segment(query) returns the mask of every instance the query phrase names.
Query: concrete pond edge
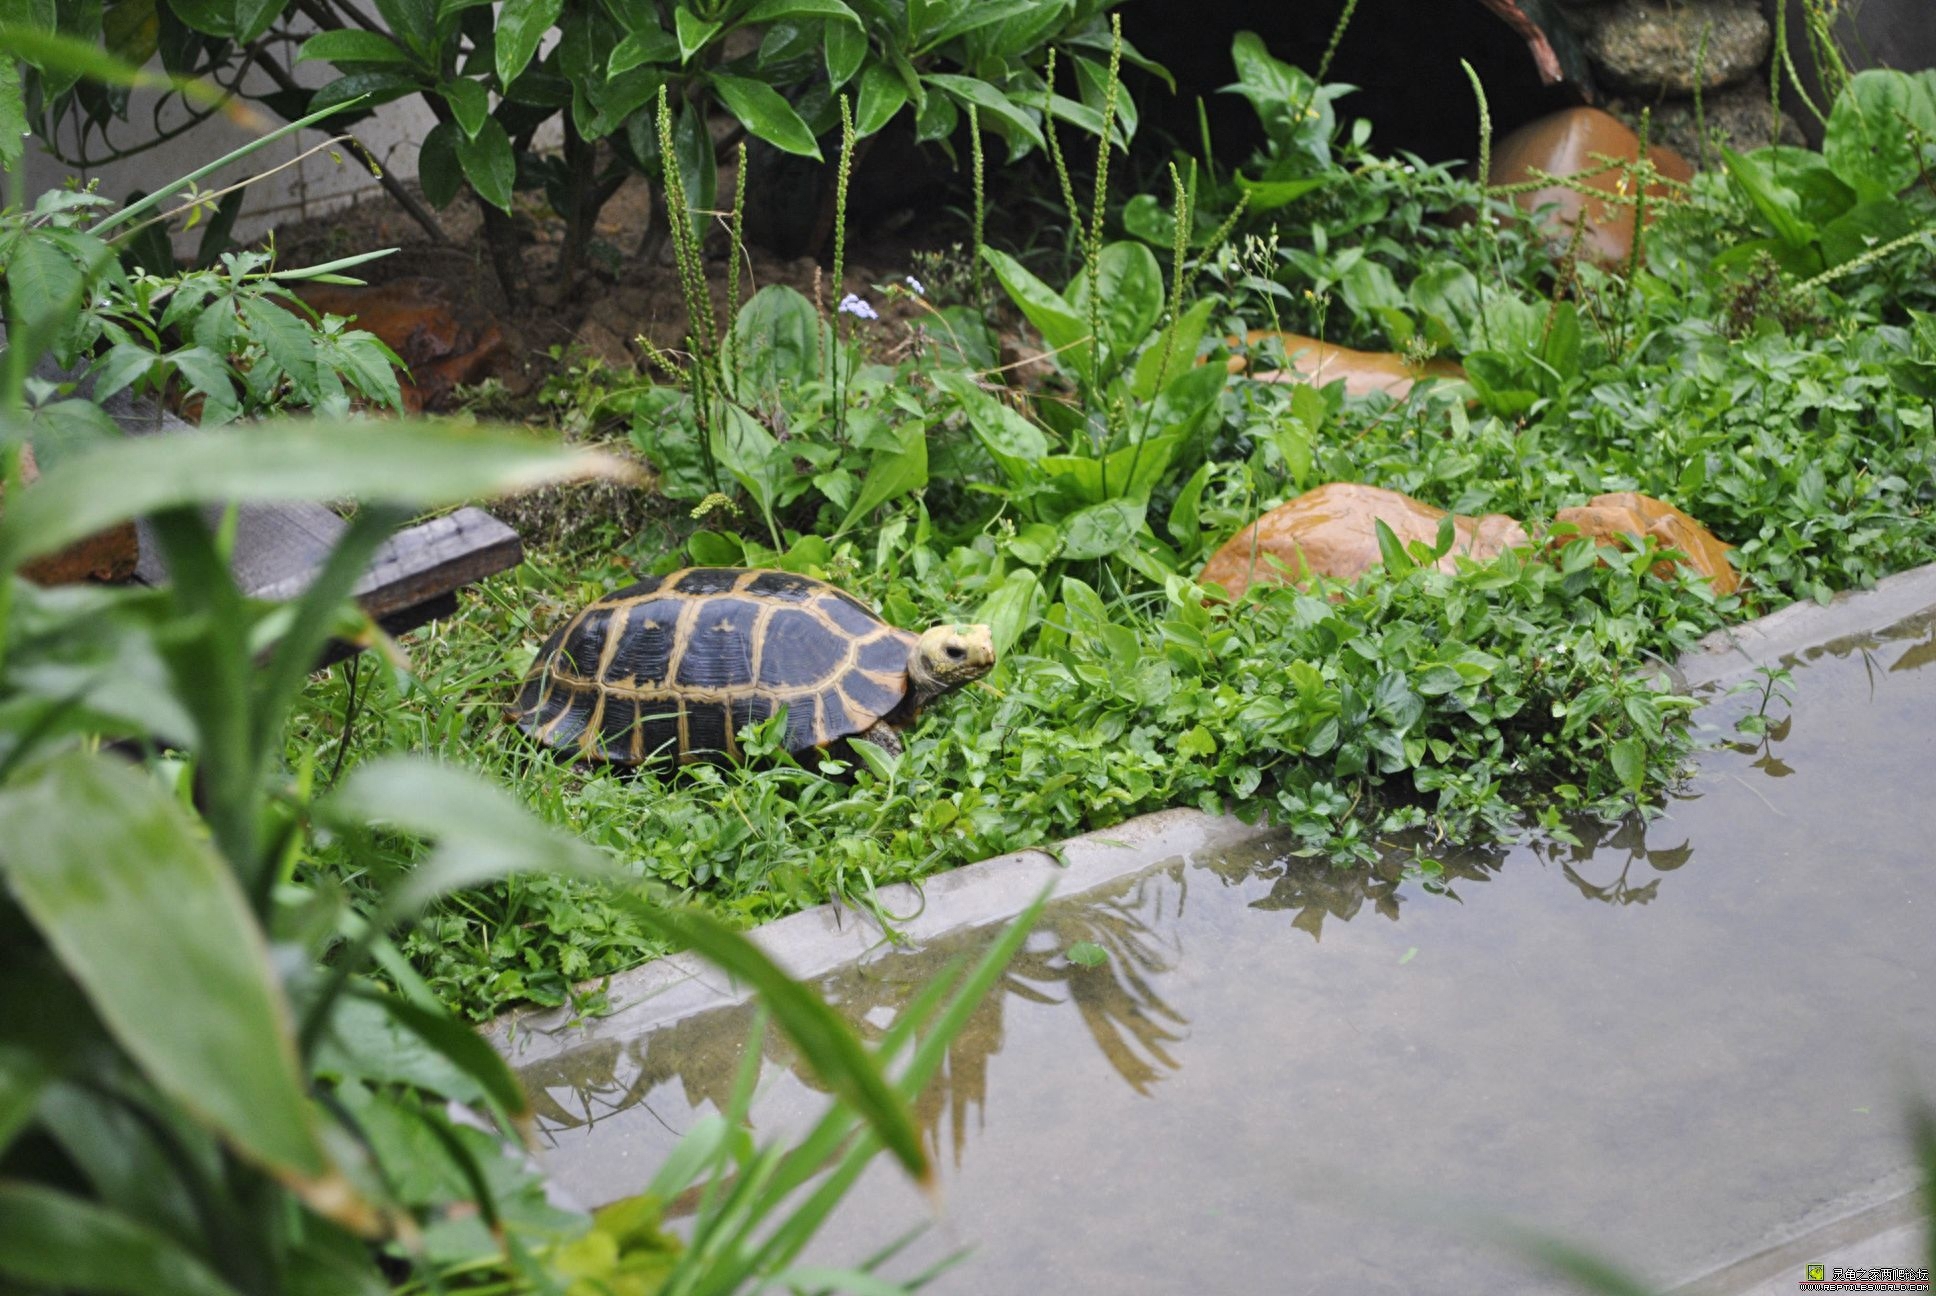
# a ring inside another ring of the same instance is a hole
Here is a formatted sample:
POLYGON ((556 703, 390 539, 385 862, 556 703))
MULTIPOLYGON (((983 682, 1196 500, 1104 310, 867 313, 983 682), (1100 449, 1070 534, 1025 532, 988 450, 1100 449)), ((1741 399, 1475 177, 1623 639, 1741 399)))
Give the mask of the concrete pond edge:
MULTIPOLYGON (((1224 854, 1271 835, 1270 826, 1181 807, 1148 814, 1049 846, 994 857, 910 884, 882 888, 879 899, 887 913, 908 915, 889 936, 868 914, 836 901, 804 910, 753 929, 749 937, 793 977, 809 980, 886 949, 929 942, 943 934, 1009 920, 1046 890, 1058 897, 1076 896, 1159 864, 1224 854)), ((484 1028, 485 1035, 514 1066, 523 1066, 607 1040, 630 1038, 704 1011, 746 1001, 752 991, 690 954, 679 954, 618 973, 604 983, 611 1012, 589 1019, 567 1008, 509 1010, 484 1028)), ((1716 631, 1696 644, 1668 669, 1678 688, 1710 694, 1766 665, 1838 640, 1870 634, 1936 607, 1936 563, 1885 578, 1871 589, 1839 594, 1826 605, 1800 602, 1753 621, 1716 631)))

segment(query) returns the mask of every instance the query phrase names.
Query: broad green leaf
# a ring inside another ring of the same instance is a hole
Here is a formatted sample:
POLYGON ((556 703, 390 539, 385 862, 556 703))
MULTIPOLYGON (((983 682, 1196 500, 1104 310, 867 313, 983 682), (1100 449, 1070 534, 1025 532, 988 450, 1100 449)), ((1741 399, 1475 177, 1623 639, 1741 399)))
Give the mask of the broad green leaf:
POLYGON ((1852 78, 1833 104, 1823 140, 1822 155, 1838 177, 1864 202, 1892 199, 1920 175, 1919 144, 1936 141, 1936 103, 1918 80, 1899 70, 1870 68, 1852 78))
POLYGON ((1832 267, 1846 263, 1875 247, 1912 232, 1912 218, 1905 205, 1893 199, 1859 203, 1821 229, 1820 244, 1825 266, 1832 267))
POLYGON ((235 38, 239 44, 247 45, 253 43, 264 34, 284 7, 284 0, 235 0, 235 38))
POLYGON ((556 25, 563 8, 563 0, 505 0, 498 8, 495 26, 494 59, 500 90, 510 87, 534 57, 547 33, 556 25))
POLYGON ((910 421, 900 429, 903 443, 899 450, 878 452, 869 467, 859 495, 839 527, 839 532, 844 532, 881 505, 927 485, 929 472, 927 445, 924 425, 910 421))
POLYGON ((349 73, 324 86, 311 98, 311 104, 320 111, 342 110, 360 102, 362 108, 366 109, 418 91, 423 87, 417 77, 408 72, 371 70, 349 73))
POLYGON ((0 514, 0 573, 118 522, 166 509, 208 502, 359 499, 367 503, 426 507, 591 477, 629 480, 637 474, 621 461, 594 452, 569 450, 522 435, 437 424, 293 421, 240 429, 228 428, 122 441, 85 452, 55 466, 0 514))
POLYGON ((861 19, 841 0, 758 0, 755 4, 738 19, 741 23, 762 24, 790 18, 822 18, 859 27, 861 19))
MULTIPOLYGON (((1164 295, 1162 272, 1153 250, 1141 242, 1119 241, 1102 248, 1093 277, 1100 295, 1102 339, 1113 370, 1125 361, 1132 348, 1143 342, 1162 314, 1164 295)), ((1068 293, 1069 308, 1079 318, 1088 321, 1092 288, 1090 268, 1085 267, 1068 293)))
POLYGON ((1245 210, 1255 213, 1277 210, 1318 189, 1330 184, 1338 173, 1326 172, 1316 176, 1286 180, 1253 180, 1240 174, 1236 177, 1238 185, 1250 197, 1245 210))
POLYGON ((24 138, 29 133, 19 65, 13 58, 0 58, 0 171, 16 173, 24 156, 24 138))
POLYGON ((1633 795, 1638 795, 1644 786, 1646 777, 1646 760, 1644 743, 1639 737, 1630 735, 1612 743, 1609 748, 1609 757, 1615 773, 1624 789, 1633 795))
POLYGON ((463 179, 463 167, 457 151, 457 140, 462 137, 461 130, 454 122, 441 122, 432 127, 422 141, 418 158, 419 180, 426 198, 435 207, 443 209, 455 198, 461 187, 463 179))
POLYGON ((1171 509, 1168 520, 1168 527, 1173 543, 1183 548, 1185 554, 1199 542, 1201 534, 1200 507, 1201 496, 1207 484, 1210 464, 1205 463, 1196 470, 1184 485, 1171 509))
POLYGON ((511 208, 516 175, 516 161, 509 138, 502 124, 494 117, 488 117, 474 138, 459 137, 454 141, 455 151, 465 176, 480 197, 507 213, 511 208))
POLYGON ((461 127, 467 139, 474 139, 483 128, 490 111, 488 91, 481 82, 469 78, 457 77, 440 83, 437 90, 450 107, 457 124, 461 127))
POLYGON ((975 620, 990 625, 991 635, 998 657, 1006 655, 1014 646, 1023 631, 1037 619, 1044 596, 1036 573, 1026 569, 1018 569, 1008 573, 1004 582, 987 597, 975 615, 975 620))
POLYGON ((907 90, 898 75, 885 64, 875 63, 866 67, 861 76, 857 105, 855 111, 857 136, 864 137, 881 130, 907 102, 907 90))
POLYGON ((1388 572, 1395 576, 1413 570, 1417 565, 1398 540, 1388 524, 1381 518, 1374 520, 1374 530, 1383 565, 1388 572))
POLYGON ((721 29, 720 23, 703 19, 684 5, 679 5, 674 12, 674 26, 681 64, 688 63, 721 29))
POLYGON ((681 52, 677 40, 668 32, 657 26, 631 32, 612 50, 607 73, 612 77, 616 77, 634 68, 649 64, 669 64, 679 61, 681 52))
POLYGON ((1813 242, 1817 233, 1816 227, 1802 216, 1800 197, 1793 190, 1780 183, 1757 156, 1740 154, 1723 148, 1723 160, 1731 177, 1776 235, 1788 248, 1802 250, 1813 242))
POLYGON ((1064 546, 1062 557, 1069 559, 1089 559, 1111 556, 1133 541, 1143 523, 1147 505, 1144 500, 1117 498, 1084 508, 1063 520, 1064 546))
POLYGON ((1183 374, 1196 367, 1197 352, 1211 314, 1217 303, 1214 298, 1206 297, 1198 301, 1187 311, 1149 342, 1137 359, 1130 381, 1131 394, 1138 400, 1149 400, 1183 374))
POLYGON ((935 384, 955 398, 968 418, 971 427, 996 463, 1015 485, 1024 485, 1038 476, 1036 466, 1049 454, 1049 443, 1043 431, 1014 408, 980 387, 970 375, 939 369, 934 375, 935 384))
POLYGON ((241 311, 251 339, 263 347, 269 358, 287 375, 300 391, 314 391, 317 386, 317 344, 315 335, 305 322, 278 302, 266 297, 246 297, 241 300, 241 311))
POLYGON ((788 977, 758 946, 699 909, 663 908, 626 896, 628 910, 640 924, 668 938, 755 989, 777 1023, 812 1066, 819 1079, 865 1121, 912 1177, 925 1187, 932 1187, 933 1171, 906 1104, 840 1016, 810 989, 788 977))
POLYGON ((530 1105, 522 1087, 500 1054, 471 1027, 441 1011, 434 1011, 392 994, 352 990, 362 1001, 374 1004, 417 1041, 431 1049, 476 1084, 509 1120, 520 1123, 530 1117, 530 1105))
POLYGON ((56 758, 0 792, 0 867, 14 896, 85 993, 108 1030, 156 1087, 260 1163, 301 1179, 316 1180, 330 1172, 299 1075, 288 1013, 264 940, 233 874, 185 811, 155 783, 115 757, 73 751, 56 758))
POLYGON ((134 342, 124 342, 116 344, 96 362, 93 370, 97 399, 103 400, 128 387, 148 373, 158 357, 144 346, 134 342))
POLYGON ((44 1289, 115 1293, 125 1296, 237 1296, 203 1260, 163 1233, 95 1204, 40 1184, 0 1179, 0 1274, 44 1289))
POLYGON ((789 103, 771 86, 761 81, 714 72, 708 77, 725 105, 751 133, 786 152, 821 160, 822 154, 810 128, 789 103))
POLYGON ((984 124, 1002 128, 1011 142, 1011 156, 1015 152, 1014 143, 1018 138, 1038 147, 1045 145, 1035 113, 1018 105, 997 87, 979 78, 947 73, 926 73, 922 79, 929 87, 941 89, 961 103, 975 105, 984 124))
POLYGON ((1057 352, 1061 362, 1072 367, 1086 366, 1087 358, 1079 344, 1089 334, 1085 320, 1061 295, 1010 256, 991 247, 983 247, 982 254, 1010 297, 1043 337, 1050 350, 1057 352))
POLYGON ((823 56, 828 75, 827 89, 831 92, 847 85, 861 68, 868 51, 868 40, 865 30, 858 25, 839 22, 829 22, 824 25, 823 40, 823 56))
POLYGON ((826 326, 812 304, 801 292, 784 285, 770 285, 759 290, 743 305, 733 323, 731 367, 728 374, 732 398, 748 406, 781 402, 802 384, 823 378, 821 355, 826 342, 826 326))
POLYGON ((359 29, 343 29, 321 32, 308 38, 298 50, 297 61, 324 61, 334 63, 411 63, 411 55, 393 40, 383 34, 359 29))

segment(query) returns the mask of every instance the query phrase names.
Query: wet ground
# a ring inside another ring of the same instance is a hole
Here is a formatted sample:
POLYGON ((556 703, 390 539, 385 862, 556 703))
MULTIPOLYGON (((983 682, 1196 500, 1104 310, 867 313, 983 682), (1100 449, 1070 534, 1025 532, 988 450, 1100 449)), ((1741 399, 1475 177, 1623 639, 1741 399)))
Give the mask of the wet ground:
MULTIPOLYGON (((942 1169, 947 1213, 916 1248, 920 1260, 971 1247, 974 1255, 928 1290, 939 1292, 1538 1292, 1560 1285, 1483 1236, 1502 1219, 1552 1230, 1663 1284, 1734 1265, 1726 1290, 1744 1290, 1758 1254, 1867 1209, 1895 1231, 1873 1239, 1818 1233, 1830 1265, 1923 1265, 1901 1224, 1915 1172, 1901 1117, 1906 1093, 1936 1094, 1936 955, 1929 884, 1936 855, 1936 614, 1831 644, 1793 658, 1795 704, 1772 703, 1767 741, 1738 740, 1733 722, 1757 709, 1759 692, 1719 698, 1699 715, 1718 745, 1662 819, 1583 836, 1582 844, 1439 853, 1444 885, 1429 888, 1398 859, 1378 870, 1344 872, 1271 854, 1163 868, 1059 904, 954 1049, 946 1076, 921 1109, 942 1169), (1081 941, 1108 952, 1094 968, 1065 957, 1081 941)), ((751 1014, 735 1007, 555 1056, 522 1072, 540 1098, 547 1164, 582 1201, 636 1193, 682 1130, 727 1100, 751 1014)), ((816 1247, 820 1259, 852 1262, 926 1217, 923 1202, 882 1162, 859 1184, 816 1247)), ((888 955, 822 983, 864 1029, 875 1034, 933 961, 987 938, 970 934, 916 955, 888 955)), ((769 1043, 755 1119, 764 1135, 805 1127, 825 1104, 783 1043, 769 1043)))

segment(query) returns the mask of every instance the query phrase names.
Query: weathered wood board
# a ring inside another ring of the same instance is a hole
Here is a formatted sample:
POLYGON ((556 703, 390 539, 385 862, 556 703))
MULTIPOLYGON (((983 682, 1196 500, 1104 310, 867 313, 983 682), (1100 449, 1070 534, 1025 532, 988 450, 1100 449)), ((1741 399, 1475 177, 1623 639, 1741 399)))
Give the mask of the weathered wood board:
MULTIPOLYGON (((479 579, 514 566, 522 560, 521 541, 512 529, 479 508, 465 508, 400 531, 380 548, 354 590, 358 603, 390 633, 401 633, 455 609, 455 591, 479 579)), ((231 568, 244 595, 275 600, 292 598, 304 591, 347 525, 322 504, 241 505, 237 515, 231 568)), ((152 536, 143 523, 141 557, 135 579, 150 584, 164 583, 168 575, 152 536)))

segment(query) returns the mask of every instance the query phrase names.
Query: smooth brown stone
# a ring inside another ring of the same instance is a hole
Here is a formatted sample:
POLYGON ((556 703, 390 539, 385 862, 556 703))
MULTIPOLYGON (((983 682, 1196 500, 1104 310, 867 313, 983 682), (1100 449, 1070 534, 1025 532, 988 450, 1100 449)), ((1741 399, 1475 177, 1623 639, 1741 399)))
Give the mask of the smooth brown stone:
MULTIPOLYGON (((1350 581, 1381 562, 1375 524, 1382 519, 1403 545, 1415 540, 1434 545, 1445 512, 1396 491, 1355 483, 1332 483, 1314 489, 1274 509, 1225 543, 1198 574, 1199 584, 1217 584, 1234 597, 1253 581, 1302 583, 1310 574, 1350 581)), ((1438 561, 1439 570, 1453 571, 1460 556, 1483 562, 1510 548, 1529 546, 1532 542, 1518 522, 1500 513, 1480 517, 1456 516, 1454 548, 1438 561)))
MULTIPOLYGON (((1549 115, 1513 131, 1497 144, 1492 155, 1489 183, 1498 187, 1535 180, 1534 169, 1555 176, 1580 176, 1586 188, 1617 195, 1628 179, 1625 170, 1603 169, 1606 156, 1632 162, 1639 158, 1639 138, 1623 122, 1600 109, 1577 107, 1549 115)), ((1603 201, 1556 185, 1513 196, 1517 206, 1530 213, 1547 204, 1557 204, 1557 222, 1551 232, 1556 243, 1569 243, 1575 223, 1586 220, 1581 246, 1582 255, 1603 265, 1622 265, 1632 254, 1636 209, 1621 203, 1603 201)), ((1667 179, 1687 183, 1695 173, 1687 161, 1671 149, 1651 144, 1647 156, 1667 179)), ((1649 202, 1674 200, 1676 191, 1658 182, 1647 187, 1649 202)))
MULTIPOLYGON (((1630 536, 1652 536, 1664 547, 1674 548, 1687 556, 1686 565, 1707 579, 1718 595, 1727 596, 1739 588, 1739 579, 1727 555, 1732 547, 1720 541, 1701 523, 1677 507, 1655 498, 1632 492, 1597 495, 1585 506, 1562 509, 1555 515, 1555 523, 1569 523, 1599 543, 1628 549, 1630 536)), ((1676 562, 1665 558, 1652 568, 1658 577, 1672 578, 1676 562)))
MULTIPOLYGON (((1302 335, 1255 329, 1248 334, 1244 344, 1254 348, 1273 338, 1279 339, 1291 369, 1265 371, 1253 375, 1253 381, 1272 383, 1309 383, 1321 387, 1343 378, 1347 394, 1356 398, 1381 392, 1402 401, 1419 379, 1426 377, 1459 380, 1466 376, 1462 367, 1452 361, 1435 359, 1416 367, 1395 353, 1373 353, 1336 346, 1302 335)), ((1244 373, 1250 363, 1244 355, 1232 355, 1227 363, 1230 374, 1244 373)), ((1235 337, 1228 341, 1235 348, 1235 337)))
POLYGON ((366 286, 301 283, 295 286, 299 297, 319 315, 332 314, 351 320, 356 327, 376 335, 408 366, 409 374, 403 383, 406 408, 414 411, 440 408, 456 385, 478 381, 503 348, 503 337, 496 324, 461 319, 438 281, 422 277, 409 277, 366 286))
MULTIPOLYGON (((61 551, 24 564, 20 570, 24 577, 42 586, 72 584, 88 581, 121 581, 133 576, 139 557, 139 542, 135 523, 128 521, 89 536, 61 551)), ((38 480, 39 474, 31 446, 22 446, 22 486, 26 487, 38 480)))

